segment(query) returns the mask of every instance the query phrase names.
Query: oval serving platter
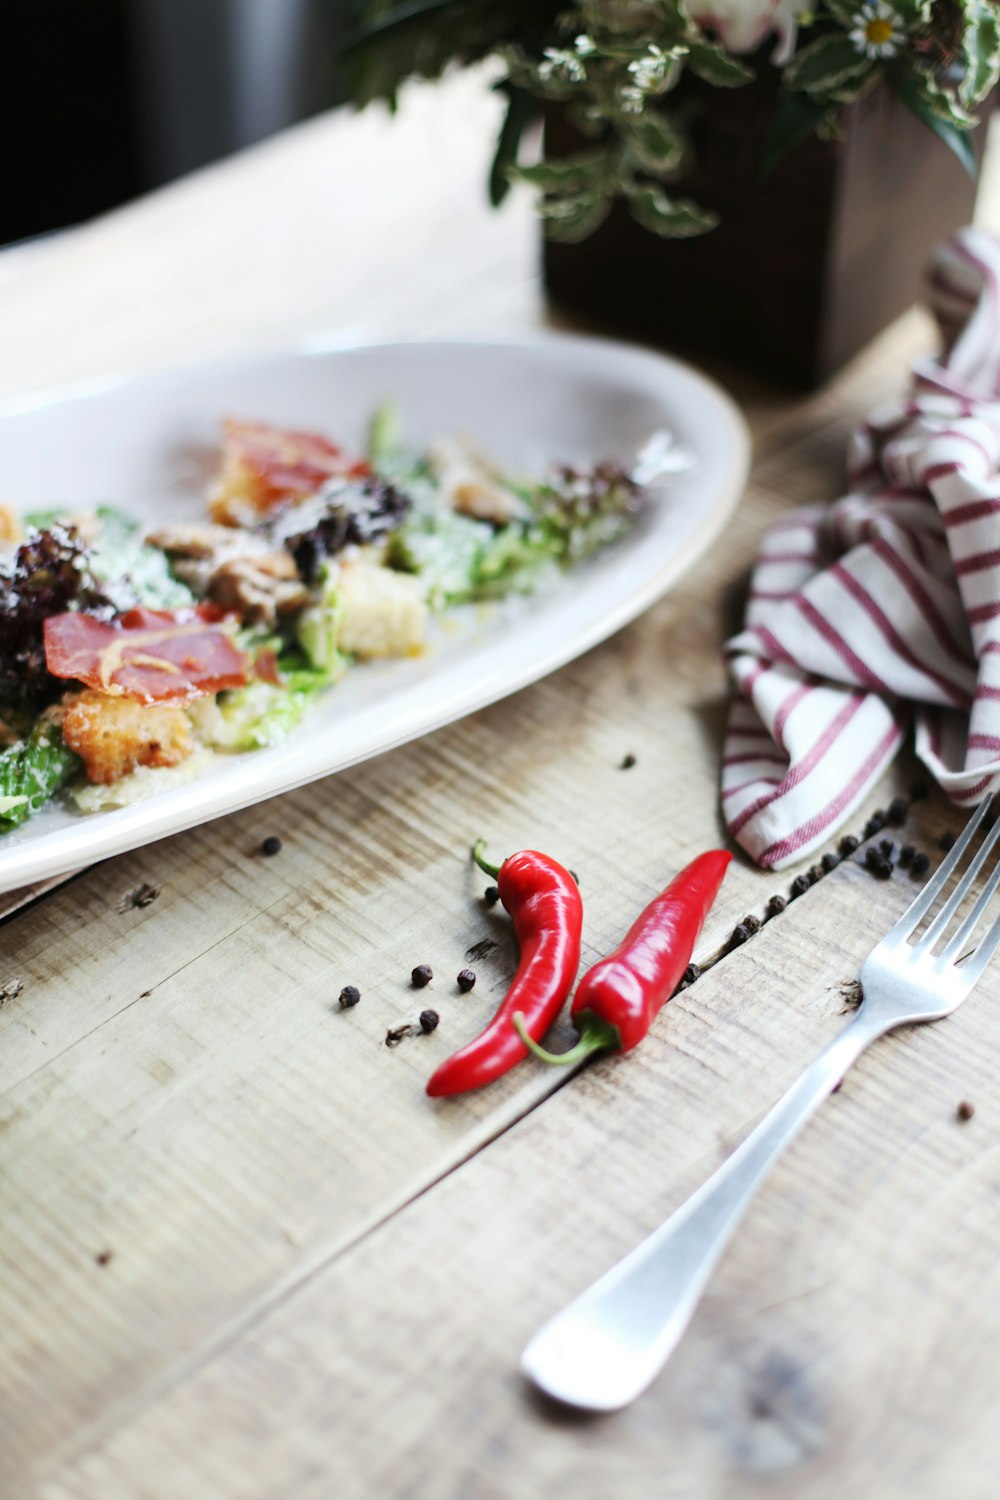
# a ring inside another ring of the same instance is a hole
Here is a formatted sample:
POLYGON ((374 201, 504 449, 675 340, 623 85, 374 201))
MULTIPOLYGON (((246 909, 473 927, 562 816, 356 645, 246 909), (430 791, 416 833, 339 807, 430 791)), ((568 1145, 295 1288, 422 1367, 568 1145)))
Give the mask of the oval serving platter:
POLYGON ((407 445, 418 450, 444 434, 466 434, 505 468, 541 475, 554 461, 587 465, 609 457, 629 464, 654 432, 667 429, 694 458, 690 468, 653 484, 651 502, 628 537, 530 597, 452 612, 433 632, 426 652, 418 659, 360 664, 326 695, 284 743, 268 749, 217 758, 200 775, 135 805, 85 816, 55 804, 0 839, 0 892, 62 874, 321 778, 452 722, 548 674, 621 628, 660 598, 714 540, 742 494, 749 461, 749 439, 743 419, 730 399, 705 377, 664 355, 611 341, 553 334, 515 341, 323 346, 73 391, 0 411, 0 494, 18 510, 113 503, 149 523, 202 516, 222 416, 233 415, 322 432, 348 447, 363 448, 371 412, 386 399, 396 402, 407 445))

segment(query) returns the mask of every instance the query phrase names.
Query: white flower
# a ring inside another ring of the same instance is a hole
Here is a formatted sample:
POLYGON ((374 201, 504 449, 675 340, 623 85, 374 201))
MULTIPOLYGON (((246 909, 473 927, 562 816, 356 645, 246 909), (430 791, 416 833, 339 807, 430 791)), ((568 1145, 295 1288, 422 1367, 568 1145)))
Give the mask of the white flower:
POLYGON ((869 0, 852 18, 853 28, 848 34, 850 40, 858 51, 873 59, 890 58, 896 54, 905 40, 901 17, 886 0, 869 0))
POLYGON ((591 37, 586 33, 582 33, 577 35, 574 41, 574 48, 577 55, 581 57, 587 57, 593 55, 596 50, 596 45, 591 37))
POLYGON ((772 34, 777 34, 779 42, 771 61, 781 67, 790 60, 794 52, 797 32, 797 21, 804 0, 685 0, 685 8, 690 18, 700 29, 714 32, 726 50, 734 54, 753 53, 772 34))
POLYGON ((634 114, 642 114, 645 102, 645 94, 642 88, 635 85, 627 85, 618 89, 618 98, 620 106, 625 113, 634 114))
POLYGON ((543 82, 556 81, 568 83, 577 83, 586 79, 586 71, 578 56, 573 52, 549 47, 544 50, 543 59, 538 65, 537 72, 539 80, 543 82))
POLYGON ((673 60, 672 55, 665 52, 655 44, 650 43, 644 56, 628 64, 628 71, 633 77, 637 86, 647 92, 654 92, 666 79, 673 60))

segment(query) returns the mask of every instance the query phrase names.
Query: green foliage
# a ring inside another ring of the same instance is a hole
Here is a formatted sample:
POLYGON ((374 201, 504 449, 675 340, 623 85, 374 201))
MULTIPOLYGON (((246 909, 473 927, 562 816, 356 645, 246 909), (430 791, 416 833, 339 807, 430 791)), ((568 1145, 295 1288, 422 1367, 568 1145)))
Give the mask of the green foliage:
MULTIPOLYGON (((679 237, 704 232, 716 223, 714 214, 671 192, 688 160, 682 112, 667 103, 686 69, 713 87, 738 87, 753 78, 752 69, 725 49, 725 24, 718 37, 702 32, 677 0, 366 0, 364 24, 350 46, 348 88, 358 105, 379 97, 393 103, 399 86, 409 76, 436 78, 451 64, 465 65, 492 55, 506 63, 507 75, 497 86, 508 102, 488 183, 492 203, 501 203, 513 179, 528 183, 540 193, 539 208, 550 236, 570 240, 584 238, 604 220, 616 196, 625 199, 633 216, 653 233, 679 237), (591 151, 533 166, 521 160, 522 139, 542 100, 562 102, 569 118, 594 145, 591 151)), ((1000 11, 997 0, 888 0, 888 11, 871 0, 819 0, 810 14, 803 9, 795 53, 784 68, 783 88, 762 170, 765 177, 782 155, 813 134, 834 135, 843 106, 884 83, 973 170, 969 132, 976 121, 970 112, 986 98, 1000 74, 1000 11), (879 20, 890 33, 867 37, 866 25, 879 20)))
POLYGON ((7 831, 23 822, 46 803, 55 792, 65 783, 80 764, 77 758, 64 744, 57 726, 43 718, 35 727, 27 739, 4 750, 0 755, 0 831, 7 831))

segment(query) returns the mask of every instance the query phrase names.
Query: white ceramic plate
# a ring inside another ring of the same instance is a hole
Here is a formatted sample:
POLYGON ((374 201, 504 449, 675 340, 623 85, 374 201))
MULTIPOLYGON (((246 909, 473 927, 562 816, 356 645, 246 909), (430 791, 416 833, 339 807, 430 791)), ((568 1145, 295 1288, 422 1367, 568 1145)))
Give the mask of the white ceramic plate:
POLYGON ((372 410, 386 398, 397 401, 407 442, 417 447, 444 433, 470 433, 484 450, 514 469, 541 473, 553 460, 585 464, 611 457, 629 464, 653 431, 667 427, 695 458, 693 468, 654 487, 654 501, 627 539, 525 601, 463 611, 438 626, 423 658, 356 666, 282 746, 218 759, 197 777, 134 806, 85 816, 54 806, 0 838, 0 891, 65 872, 230 812, 349 766, 453 721, 546 675, 616 631, 655 602, 712 542, 741 495, 750 447, 743 420, 729 399, 704 377, 664 356, 606 340, 550 335, 508 343, 446 343, 325 347, 75 391, 0 412, 0 495, 20 509, 110 502, 150 521, 201 514, 221 416, 232 415, 319 430, 360 450, 372 410))

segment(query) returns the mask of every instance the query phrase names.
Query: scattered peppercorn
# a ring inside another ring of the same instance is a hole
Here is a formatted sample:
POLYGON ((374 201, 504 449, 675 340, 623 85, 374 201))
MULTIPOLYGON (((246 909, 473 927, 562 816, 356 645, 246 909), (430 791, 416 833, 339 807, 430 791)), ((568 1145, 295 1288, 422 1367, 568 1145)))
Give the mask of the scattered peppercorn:
POLYGON ((341 991, 338 998, 338 1004, 340 1009, 347 1009, 356 1006, 359 1002, 361 997, 358 988, 352 985, 346 985, 341 991))
POLYGON ((411 980, 413 988, 422 988, 427 986, 431 981, 433 977, 432 969, 427 964, 422 964, 415 967, 411 972, 411 980))
POLYGON ((108 1265, 112 1259, 113 1253, 110 1249, 106 1249, 95 1254, 94 1259, 96 1264, 102 1268, 108 1265))
POLYGON ((884 816, 881 810, 877 810, 867 821, 864 828, 864 837, 866 840, 871 838, 883 829, 885 821, 884 816))
POLYGON ((908 809, 905 800, 900 797, 896 797, 890 802, 887 812, 887 821, 892 825, 899 827, 905 822, 908 809))
POLYGON ((939 846, 943 852, 951 851, 956 841, 954 833, 947 832, 940 837, 939 846))
POLYGON ((261 845, 261 853, 268 857, 276 855, 282 850, 282 841, 278 836, 272 835, 264 839, 261 845))
POLYGON ((751 935, 750 931, 745 923, 740 923, 733 929, 730 940, 732 946, 738 946, 746 942, 751 935))
POLYGON ((787 903, 786 898, 779 894, 775 894, 769 900, 767 906, 767 915, 772 918, 785 910, 787 903))
POLYGON ((868 870, 879 879, 887 879, 891 877, 893 868, 891 860, 879 849, 872 846, 867 849, 865 857, 865 865, 868 870))
POLYGON ((974 1116, 975 1112, 975 1107, 970 1101, 961 1101, 957 1107, 956 1114, 959 1121, 966 1122, 974 1116))
POLYGON ((426 1009, 420 1013, 419 1020, 419 1025, 420 1029, 423 1034, 429 1034, 435 1030, 439 1023, 439 1016, 438 1012, 432 1009, 426 1009))
POLYGON ((486 888, 483 895, 483 899, 487 906, 491 907, 497 903, 499 899, 499 889, 495 886, 491 886, 486 888))
POLYGON ((475 985, 477 976, 473 970, 467 968, 460 971, 457 976, 457 983, 459 990, 463 993, 468 993, 475 985))
POLYGON ((840 841, 838 846, 840 853, 843 857, 847 857, 851 854, 856 851, 859 846, 859 839, 853 835, 845 835, 840 841))
POLYGON ((839 857, 836 853, 829 851, 822 856, 821 863, 824 871, 828 873, 838 866, 840 861, 839 857))
POLYGON ((804 874, 800 874, 792 881, 791 890, 791 894, 793 899, 805 893, 810 887, 810 881, 808 875, 804 874))
POLYGON ((912 861, 911 870, 912 875, 920 875, 926 872, 929 867, 929 857, 924 853, 917 853, 912 861))
POLYGON ((636 759, 635 755, 631 753, 627 753, 623 758, 620 764, 620 769, 625 770, 633 768, 636 764, 636 759))
POLYGON ((700 976, 701 972, 700 968, 696 963, 692 962, 687 966, 682 977, 680 987, 682 988, 695 982, 700 976))
POLYGON ((810 884, 814 884, 824 877, 824 870, 821 864, 817 864, 810 868, 809 873, 810 884))
POLYGON ((922 782, 916 782, 910 786, 910 797, 912 801, 918 801, 924 799, 928 794, 928 790, 926 784, 922 782))
POLYGON ((754 934, 760 931, 763 924, 759 917, 751 913, 744 917, 742 925, 746 926, 750 933, 754 934))
POLYGON ((879 849, 884 856, 890 857, 894 850, 894 844, 892 840, 885 838, 879 841, 879 849))
POLYGON ((908 866, 913 862, 916 851, 913 845, 907 844, 900 847, 898 859, 901 866, 908 866))

